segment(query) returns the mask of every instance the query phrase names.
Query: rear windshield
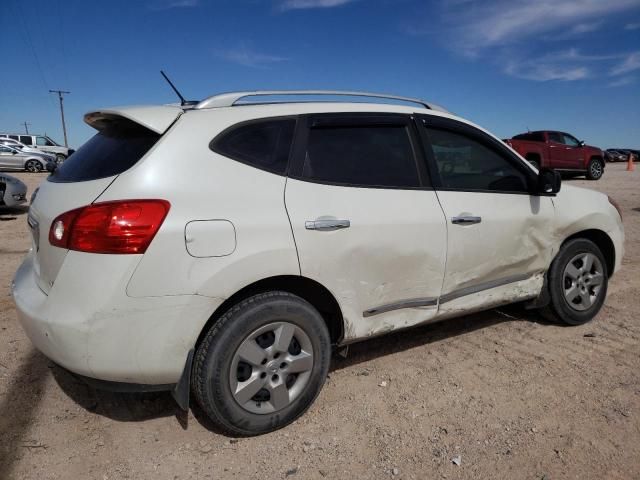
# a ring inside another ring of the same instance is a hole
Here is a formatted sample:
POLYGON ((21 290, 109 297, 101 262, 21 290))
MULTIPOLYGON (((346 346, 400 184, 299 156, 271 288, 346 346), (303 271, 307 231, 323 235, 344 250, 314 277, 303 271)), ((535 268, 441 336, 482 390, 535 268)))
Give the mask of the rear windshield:
POLYGON ((108 125, 71 155, 47 180, 54 182, 77 182, 93 180, 117 175, 129 169, 143 157, 159 139, 160 135, 128 120, 122 120, 108 125))

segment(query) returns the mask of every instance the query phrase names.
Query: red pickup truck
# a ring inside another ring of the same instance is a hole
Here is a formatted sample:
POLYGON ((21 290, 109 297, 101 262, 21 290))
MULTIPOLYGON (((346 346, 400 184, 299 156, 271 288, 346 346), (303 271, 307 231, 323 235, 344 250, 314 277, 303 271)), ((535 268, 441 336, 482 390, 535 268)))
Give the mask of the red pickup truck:
POLYGON ((600 148, 589 146, 567 133, 555 131, 534 131, 517 135, 504 141, 537 168, 546 167, 571 174, 584 175, 589 179, 596 180, 603 176, 605 163, 604 155, 600 148))

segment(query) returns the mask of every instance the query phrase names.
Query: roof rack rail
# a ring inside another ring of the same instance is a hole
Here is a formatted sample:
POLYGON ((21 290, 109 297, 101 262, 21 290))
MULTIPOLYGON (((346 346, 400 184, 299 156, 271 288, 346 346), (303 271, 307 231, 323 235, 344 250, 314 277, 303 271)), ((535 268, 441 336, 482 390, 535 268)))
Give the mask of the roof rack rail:
POLYGON ((438 111, 447 112, 447 110, 438 105, 414 98, 376 93, 356 91, 307 90, 267 90, 263 91, 249 91, 224 93, 208 97, 195 105, 193 109, 202 109, 237 106, 239 100, 249 97, 266 96, 342 96, 359 97, 376 98, 401 101, 418 104, 427 109, 438 110, 438 111))

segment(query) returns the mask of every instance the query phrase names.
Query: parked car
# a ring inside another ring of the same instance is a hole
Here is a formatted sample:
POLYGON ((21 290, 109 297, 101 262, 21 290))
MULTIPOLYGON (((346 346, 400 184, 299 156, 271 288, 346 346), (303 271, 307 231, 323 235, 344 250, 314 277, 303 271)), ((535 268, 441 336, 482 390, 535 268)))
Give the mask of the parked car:
POLYGON ((626 161, 628 160, 628 156, 625 152, 615 149, 608 149, 603 153, 605 153, 605 157, 607 161, 612 162, 622 161, 626 161))
POLYGON ((13 207, 25 202, 26 202, 27 186, 21 181, 14 177, 0 172, 0 207, 13 207))
POLYGON ((20 142, 12 139, 6 138, 0 138, 0 145, 6 145, 19 150, 24 153, 28 153, 32 155, 40 156, 46 160, 56 162, 57 160, 55 155, 45 152, 36 148, 26 146, 20 142))
POLYGON ((14 169, 25 170, 30 172, 53 171, 55 162, 49 158, 37 153, 24 152, 18 149, 8 145, 0 144, 0 169, 14 169))
POLYGON ((17 140, 26 145, 35 147, 45 152, 54 154, 58 163, 61 163, 74 152, 74 150, 64 146, 60 145, 49 137, 45 135, 18 134, 16 133, 0 133, 0 138, 4 137, 14 139, 12 140, 17 140))
MULTIPOLYGON (((608 280, 622 264, 624 232, 619 208, 605 193, 560 184, 560 174, 544 167, 538 171, 493 135, 433 104, 414 99, 416 107, 374 103, 382 95, 348 92, 342 95, 370 97, 373 103, 322 102, 238 103, 270 92, 241 92, 212 96, 194 105, 109 108, 88 113, 84 120, 98 132, 41 185, 27 216, 34 244, 16 273, 12 288, 19 319, 34 345, 56 363, 101 388, 171 390, 180 407, 188 408, 190 390, 216 427, 235 436, 270 432, 295 420, 314 402, 327 376, 332 349, 401 329, 524 300, 550 318, 571 325, 583 324, 596 316, 606 297, 608 280)), ((281 98, 300 98, 301 92, 275 92, 281 98)))
POLYGON ((571 135, 563 132, 551 131, 535 131, 517 135, 505 142, 537 168, 546 167, 562 172, 585 175, 592 180, 600 179, 604 171, 605 162, 602 150, 596 147, 586 145, 571 135))

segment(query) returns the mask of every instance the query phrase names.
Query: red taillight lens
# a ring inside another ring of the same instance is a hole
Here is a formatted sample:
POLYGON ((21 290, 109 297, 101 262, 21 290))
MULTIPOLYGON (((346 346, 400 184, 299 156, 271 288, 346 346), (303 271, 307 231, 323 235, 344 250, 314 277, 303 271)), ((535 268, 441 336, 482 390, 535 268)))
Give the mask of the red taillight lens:
POLYGON ((52 223, 49 234, 49 241, 51 245, 72 250, 94 253, 117 254, 137 254, 144 253, 162 224, 170 208, 169 202, 162 200, 125 200, 118 201, 98 203, 64 213, 56 218, 52 223))

